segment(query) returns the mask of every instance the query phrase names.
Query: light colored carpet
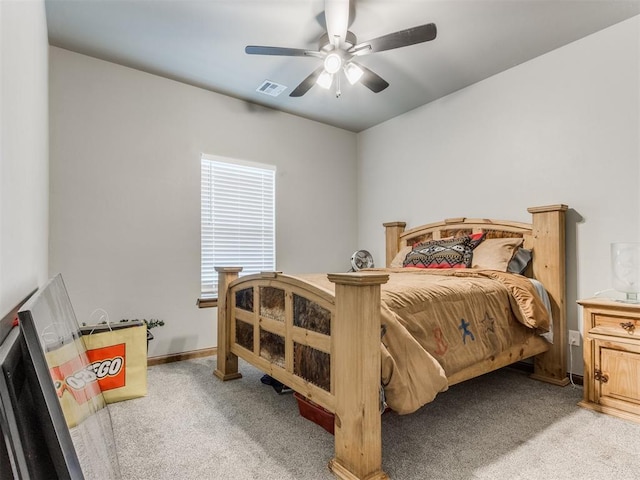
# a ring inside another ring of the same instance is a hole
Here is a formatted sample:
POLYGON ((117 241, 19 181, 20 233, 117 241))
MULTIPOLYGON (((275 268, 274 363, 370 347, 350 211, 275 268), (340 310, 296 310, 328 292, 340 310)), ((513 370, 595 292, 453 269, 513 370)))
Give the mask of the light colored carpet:
MULTIPOLYGON (((390 412, 383 416, 383 467, 393 480, 524 479, 630 480, 640 478, 640 425, 576 407, 582 395, 581 387, 557 387, 532 380, 520 371, 504 369, 452 387, 416 413, 403 417, 390 412)), ((213 376, 215 356, 150 367, 148 373, 149 392, 146 397, 110 405, 123 480, 177 480, 228 479, 329 480, 334 478, 326 467, 333 454, 333 437, 320 427, 301 417, 294 397, 290 394, 279 395, 270 387, 260 383, 261 372, 241 362, 242 379, 223 383, 213 376)))

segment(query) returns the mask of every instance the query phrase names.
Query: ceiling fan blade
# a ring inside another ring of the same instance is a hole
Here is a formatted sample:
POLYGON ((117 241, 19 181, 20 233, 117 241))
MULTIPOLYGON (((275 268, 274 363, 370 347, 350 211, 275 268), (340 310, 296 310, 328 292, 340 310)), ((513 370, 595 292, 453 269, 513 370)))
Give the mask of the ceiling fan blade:
POLYGON ((335 48, 339 48, 341 44, 343 44, 345 40, 349 23, 351 9, 350 0, 325 0, 325 20, 329 39, 335 48))
POLYGON ((382 78, 374 72, 361 64, 357 64, 359 68, 361 68, 363 72, 360 82, 361 83, 375 93, 378 93, 385 89, 389 86, 389 83, 382 78))
POLYGON ((430 41, 436 38, 437 32, 436 25, 432 23, 406 29, 382 36, 359 44, 352 47, 348 52, 357 55, 365 55, 371 53, 394 49, 425 42, 430 41))
POLYGON ((262 46, 254 46, 250 45, 250 46, 245 47, 245 53, 255 55, 265 55, 288 56, 317 56, 318 52, 301 49, 289 48, 282 47, 262 46))
POLYGON ((289 97, 301 97, 315 85, 317 78, 322 72, 324 70, 324 66, 321 66, 313 72, 307 77, 290 93, 289 97))

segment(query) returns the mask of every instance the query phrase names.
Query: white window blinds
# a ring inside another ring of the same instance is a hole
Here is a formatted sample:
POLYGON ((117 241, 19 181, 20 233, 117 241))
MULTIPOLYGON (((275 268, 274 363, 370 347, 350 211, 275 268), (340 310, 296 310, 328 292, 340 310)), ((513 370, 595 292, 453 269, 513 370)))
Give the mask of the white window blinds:
POLYGON ((242 275, 275 270, 275 166, 245 162, 207 155, 203 155, 201 162, 201 288, 203 297, 218 297, 216 266, 243 266, 242 275))

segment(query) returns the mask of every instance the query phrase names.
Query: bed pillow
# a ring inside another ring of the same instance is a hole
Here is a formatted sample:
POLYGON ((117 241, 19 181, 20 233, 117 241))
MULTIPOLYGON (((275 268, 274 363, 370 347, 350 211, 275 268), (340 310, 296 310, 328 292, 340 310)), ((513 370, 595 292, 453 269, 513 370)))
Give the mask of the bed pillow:
POLYGON ((404 246, 406 247, 402 247, 391 262, 389 267, 392 268, 401 268, 403 267, 403 263, 408 253, 411 252, 412 248, 411 246, 404 246))
POLYGON ((486 233, 482 232, 481 233, 477 233, 469 235, 469 236, 471 240, 471 245, 472 249, 474 249, 482 242, 483 242, 486 236, 486 233))
POLYGON ((467 268, 471 266, 473 254, 473 249, 471 245, 472 240, 468 235, 464 237, 436 240, 421 243, 417 245, 407 254, 403 264, 404 267, 430 268, 467 268))
POLYGON ((495 239, 486 239, 477 246, 473 251, 472 267, 476 268, 497 270, 506 272, 510 262, 523 242, 523 238, 497 238, 495 239))
POLYGON ((532 258, 532 251, 528 249, 519 248, 514 256, 511 260, 508 265, 507 271, 511 273, 523 274, 528 266, 532 258))

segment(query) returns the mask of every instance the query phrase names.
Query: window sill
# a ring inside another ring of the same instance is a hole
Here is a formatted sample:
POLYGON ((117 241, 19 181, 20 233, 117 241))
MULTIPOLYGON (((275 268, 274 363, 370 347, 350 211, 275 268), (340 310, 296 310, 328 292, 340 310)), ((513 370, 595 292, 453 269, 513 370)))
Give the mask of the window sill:
POLYGON ((200 308, 206 308, 217 307, 218 303, 218 299, 209 297, 207 298, 198 298, 197 302, 197 306, 200 308))

